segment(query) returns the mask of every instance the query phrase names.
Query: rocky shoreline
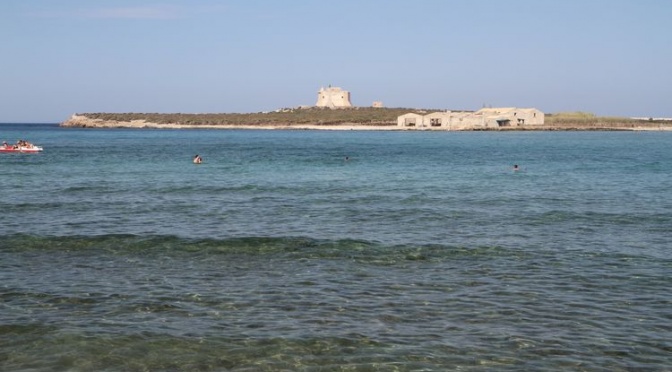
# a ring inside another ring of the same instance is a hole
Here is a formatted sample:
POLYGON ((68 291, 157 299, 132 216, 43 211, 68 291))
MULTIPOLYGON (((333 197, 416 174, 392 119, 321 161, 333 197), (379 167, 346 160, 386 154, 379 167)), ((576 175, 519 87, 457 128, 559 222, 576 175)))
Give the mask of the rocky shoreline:
MULTIPOLYGON (((298 123, 286 122, 280 123, 276 122, 268 123, 259 122, 252 124, 212 124, 158 123, 142 119, 130 120, 109 120, 98 118, 93 118, 83 114, 75 114, 59 125, 63 127, 84 128, 125 128, 148 129, 254 129, 277 130, 330 130, 391 131, 447 131, 447 128, 433 128, 429 127, 419 128, 400 127, 392 122, 370 124, 347 122, 325 124, 319 123, 298 123)), ((469 129, 465 131, 603 131, 663 131, 672 130, 672 123, 653 123, 644 121, 638 122, 631 121, 602 123, 583 123, 578 121, 549 124, 491 129, 469 129)))

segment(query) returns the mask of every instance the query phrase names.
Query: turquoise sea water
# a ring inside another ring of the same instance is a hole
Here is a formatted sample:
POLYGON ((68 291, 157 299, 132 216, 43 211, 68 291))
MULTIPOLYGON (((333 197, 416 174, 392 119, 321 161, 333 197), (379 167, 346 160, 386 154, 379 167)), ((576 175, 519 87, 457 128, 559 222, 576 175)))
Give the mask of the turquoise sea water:
POLYGON ((672 153, 672 132, 409 132, 65 129, 52 125, 1 125, 0 140, 25 139, 45 147, 41 154, 0 154, 0 371, 499 371, 503 370, 668 371, 672 369, 672 153), (205 158, 202 165, 190 163, 196 153, 205 158))

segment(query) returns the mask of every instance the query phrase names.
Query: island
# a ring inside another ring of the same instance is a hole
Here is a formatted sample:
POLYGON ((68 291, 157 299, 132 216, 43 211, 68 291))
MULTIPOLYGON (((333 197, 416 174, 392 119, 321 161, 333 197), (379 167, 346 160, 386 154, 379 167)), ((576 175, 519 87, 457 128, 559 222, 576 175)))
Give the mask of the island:
POLYGON ((76 113, 59 125, 63 127, 92 128, 136 128, 181 129, 190 128, 219 129, 348 130, 427 130, 444 131, 448 130, 471 131, 481 130, 496 131, 513 131, 594 130, 672 130, 672 120, 664 118, 638 118, 602 117, 583 112, 545 114, 541 123, 528 124, 510 121, 505 115, 522 118, 523 109, 490 109, 486 108, 476 111, 371 107, 363 107, 329 108, 313 107, 287 108, 269 112, 249 113, 76 113), (475 118, 482 112, 487 113, 495 125, 466 125, 460 126, 452 124, 456 119, 451 119, 451 124, 441 124, 441 118, 475 118))

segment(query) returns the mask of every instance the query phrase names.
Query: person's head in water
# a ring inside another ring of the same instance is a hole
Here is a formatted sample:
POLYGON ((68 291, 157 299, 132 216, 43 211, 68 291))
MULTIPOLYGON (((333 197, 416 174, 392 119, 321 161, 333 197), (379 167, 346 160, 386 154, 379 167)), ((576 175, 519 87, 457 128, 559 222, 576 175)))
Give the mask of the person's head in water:
POLYGON ((514 164, 513 169, 515 171, 519 170, 519 166, 516 164, 514 164))

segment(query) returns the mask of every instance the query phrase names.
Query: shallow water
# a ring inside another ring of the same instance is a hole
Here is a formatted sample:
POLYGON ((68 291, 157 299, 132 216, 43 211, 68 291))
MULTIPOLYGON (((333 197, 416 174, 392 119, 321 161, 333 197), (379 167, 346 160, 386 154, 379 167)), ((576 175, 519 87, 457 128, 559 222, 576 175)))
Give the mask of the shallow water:
POLYGON ((468 133, 187 130, 82 130, 43 125, 0 125, 0 140, 26 139, 46 148, 42 154, 1 154, 0 236, 0 370, 29 371, 355 370, 359 371, 426 370, 668 370, 672 364, 670 288, 672 227, 672 172, 671 133, 605 132, 468 133), (205 158, 201 166, 190 163, 196 152, 205 158))

